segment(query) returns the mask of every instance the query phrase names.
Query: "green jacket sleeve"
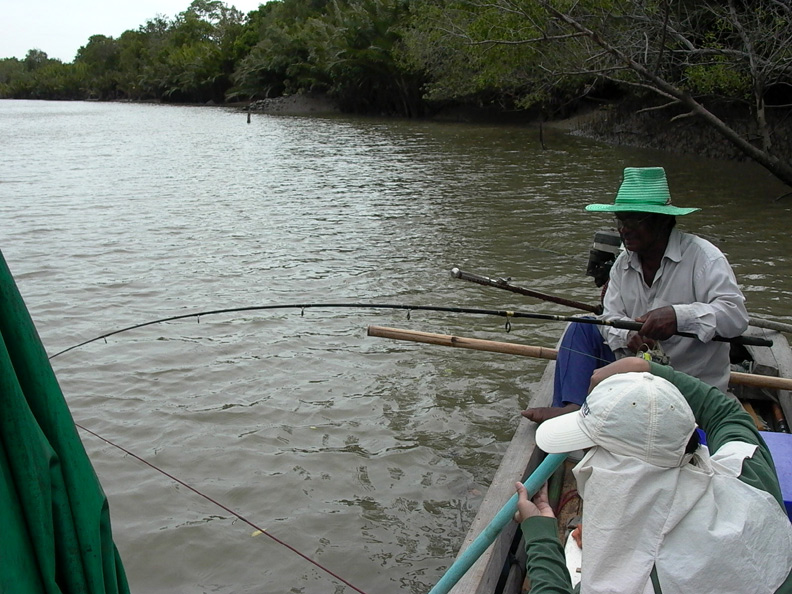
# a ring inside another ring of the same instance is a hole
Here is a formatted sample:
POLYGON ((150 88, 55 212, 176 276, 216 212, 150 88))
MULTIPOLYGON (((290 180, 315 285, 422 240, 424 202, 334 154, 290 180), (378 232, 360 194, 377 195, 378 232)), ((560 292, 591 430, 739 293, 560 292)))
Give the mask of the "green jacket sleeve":
POLYGON ((650 363, 650 372, 673 383, 685 397, 690 405, 699 426, 706 433, 707 445, 712 454, 726 443, 736 441, 757 445, 758 449, 754 455, 743 462, 742 472, 739 478, 747 484, 770 493, 783 508, 783 500, 774 464, 768 448, 755 426, 752 419, 739 405, 735 400, 728 397, 719 390, 668 366, 650 363))
POLYGON ((531 594, 571 594, 573 590, 566 565, 564 551, 558 536, 558 527, 557 520, 553 518, 534 516, 522 522, 521 527, 524 536, 527 559, 526 563, 527 577, 531 585, 531 594))

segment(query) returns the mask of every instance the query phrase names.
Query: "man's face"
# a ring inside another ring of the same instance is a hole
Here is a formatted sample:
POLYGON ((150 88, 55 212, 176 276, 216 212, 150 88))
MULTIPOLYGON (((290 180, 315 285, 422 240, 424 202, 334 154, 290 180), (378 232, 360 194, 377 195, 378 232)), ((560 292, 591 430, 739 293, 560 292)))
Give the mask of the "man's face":
POLYGON ((641 254, 646 252, 655 245, 660 236, 659 230, 661 226, 657 216, 650 213, 640 212, 620 212, 615 215, 615 222, 622 239, 624 246, 627 250, 641 254))

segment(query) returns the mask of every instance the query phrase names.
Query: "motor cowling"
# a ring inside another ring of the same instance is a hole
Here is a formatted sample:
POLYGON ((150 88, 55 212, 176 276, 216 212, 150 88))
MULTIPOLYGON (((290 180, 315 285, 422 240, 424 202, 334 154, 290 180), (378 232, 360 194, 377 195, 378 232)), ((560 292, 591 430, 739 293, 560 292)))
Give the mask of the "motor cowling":
POLYGON ((611 268, 620 252, 621 240, 620 234, 616 231, 609 229, 596 231, 594 241, 589 253, 589 258, 585 275, 593 277, 597 287, 601 287, 608 281, 611 268))

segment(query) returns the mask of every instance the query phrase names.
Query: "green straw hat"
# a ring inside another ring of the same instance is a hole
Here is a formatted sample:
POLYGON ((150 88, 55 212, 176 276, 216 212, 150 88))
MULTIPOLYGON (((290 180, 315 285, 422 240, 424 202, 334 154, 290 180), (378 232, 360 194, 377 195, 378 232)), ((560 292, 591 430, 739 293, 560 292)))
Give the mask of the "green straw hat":
POLYGON ((686 215, 701 209, 698 208, 684 208, 672 206, 670 194, 664 169, 660 167, 634 168, 629 167, 624 169, 623 180, 616 197, 614 204, 593 204, 586 206, 586 211, 599 212, 644 212, 678 216, 686 215))

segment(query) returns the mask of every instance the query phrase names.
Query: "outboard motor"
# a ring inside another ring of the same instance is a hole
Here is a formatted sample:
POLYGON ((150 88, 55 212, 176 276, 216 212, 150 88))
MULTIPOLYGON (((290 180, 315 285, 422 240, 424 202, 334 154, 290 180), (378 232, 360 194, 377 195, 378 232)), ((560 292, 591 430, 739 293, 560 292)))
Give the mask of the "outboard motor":
POLYGON ((602 287, 608 281, 611 268, 620 251, 621 241, 620 235, 617 231, 606 229, 604 230, 596 231, 592 248, 589 253, 589 260, 587 266, 586 275, 593 277, 597 287, 602 287))

